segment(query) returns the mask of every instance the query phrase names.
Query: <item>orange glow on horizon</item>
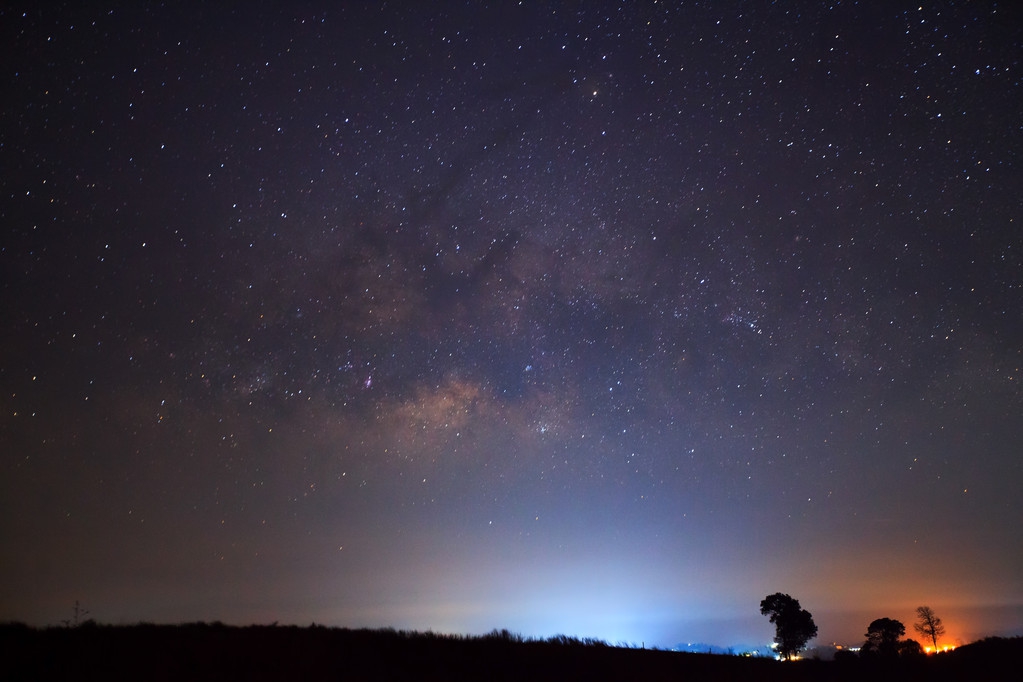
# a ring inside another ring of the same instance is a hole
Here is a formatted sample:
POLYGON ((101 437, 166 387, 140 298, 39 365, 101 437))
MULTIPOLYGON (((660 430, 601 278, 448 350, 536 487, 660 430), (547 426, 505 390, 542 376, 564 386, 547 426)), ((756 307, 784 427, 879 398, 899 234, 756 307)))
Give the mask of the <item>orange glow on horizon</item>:
POLYGON ((924 646, 923 649, 926 654, 941 653, 952 651, 956 649, 956 645, 952 644, 948 644, 944 645, 940 645, 936 648, 933 646, 924 646))

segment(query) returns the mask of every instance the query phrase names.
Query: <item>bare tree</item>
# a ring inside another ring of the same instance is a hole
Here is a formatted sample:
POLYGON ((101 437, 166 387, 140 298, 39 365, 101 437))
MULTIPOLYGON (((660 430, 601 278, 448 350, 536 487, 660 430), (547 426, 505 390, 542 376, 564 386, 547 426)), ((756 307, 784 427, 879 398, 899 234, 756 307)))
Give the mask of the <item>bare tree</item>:
POLYGON ((929 606, 921 606, 916 609, 919 622, 914 625, 914 629, 920 634, 931 640, 935 651, 937 651, 937 639, 946 633, 941 620, 929 606))
POLYGON ((73 609, 73 619, 66 619, 61 621, 65 627, 78 627, 83 624, 81 619, 88 615, 91 612, 81 607, 78 600, 76 600, 73 609))

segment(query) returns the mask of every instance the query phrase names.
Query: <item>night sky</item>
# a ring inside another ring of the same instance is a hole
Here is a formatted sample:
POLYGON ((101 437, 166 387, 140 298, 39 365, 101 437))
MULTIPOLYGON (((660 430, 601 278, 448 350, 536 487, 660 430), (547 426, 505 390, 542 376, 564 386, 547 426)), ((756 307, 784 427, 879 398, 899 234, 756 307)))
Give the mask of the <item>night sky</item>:
POLYGON ((71 617, 76 599, 100 622, 287 623, 578 636, 669 647, 678 642, 769 642, 774 631, 758 604, 770 592, 792 593, 816 618, 822 642, 859 643, 871 619, 892 616, 911 626, 916 605, 929 604, 946 622, 948 642, 1023 633, 1023 18, 1016 3, 641 2, 247 3, 234 8, 147 3, 4 4, 0 29, 0 618, 50 625, 71 617))

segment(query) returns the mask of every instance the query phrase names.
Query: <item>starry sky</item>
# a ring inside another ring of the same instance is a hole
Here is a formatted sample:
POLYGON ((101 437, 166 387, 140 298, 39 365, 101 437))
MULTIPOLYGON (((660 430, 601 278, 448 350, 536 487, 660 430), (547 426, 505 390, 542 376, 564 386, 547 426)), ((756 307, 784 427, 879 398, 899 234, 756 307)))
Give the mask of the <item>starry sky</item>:
POLYGON ((474 633, 504 628, 527 635, 567 634, 646 644, 770 642, 774 628, 757 610, 764 595, 786 591, 816 616, 821 641, 858 642, 874 617, 914 622, 914 607, 928 603, 944 618, 950 640, 1023 633, 1023 161, 1023 14, 1013 3, 638 2, 186 3, 4 3, 0 24, 0 617, 43 625, 69 618, 76 599, 100 622, 316 623, 474 633))

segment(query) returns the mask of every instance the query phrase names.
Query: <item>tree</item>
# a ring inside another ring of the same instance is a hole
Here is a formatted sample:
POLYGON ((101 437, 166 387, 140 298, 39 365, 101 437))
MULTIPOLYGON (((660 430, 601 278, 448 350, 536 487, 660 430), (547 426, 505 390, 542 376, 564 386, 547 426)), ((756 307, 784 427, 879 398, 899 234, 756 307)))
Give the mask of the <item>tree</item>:
POLYGON ((935 651, 937 651, 937 639, 945 634, 945 629, 941 620, 929 606, 921 606, 916 609, 918 621, 914 626, 915 630, 923 636, 929 638, 932 642, 935 651))
POLYGON ((924 654, 923 649, 919 642, 914 639, 903 639, 898 646, 898 652, 900 656, 907 657, 920 656, 924 654))
POLYGON ((866 653, 872 653, 887 657, 893 657, 899 654, 900 639, 905 633, 905 626, 900 621, 888 618, 879 618, 869 624, 866 635, 866 641, 861 649, 866 653))
POLYGON ((818 630, 810 613, 801 608, 799 601, 786 594, 776 593, 766 597, 760 604, 760 612, 764 615, 770 615, 770 622, 775 624, 776 632, 774 640, 778 646, 779 654, 787 660, 804 648, 807 642, 817 635, 818 630))

